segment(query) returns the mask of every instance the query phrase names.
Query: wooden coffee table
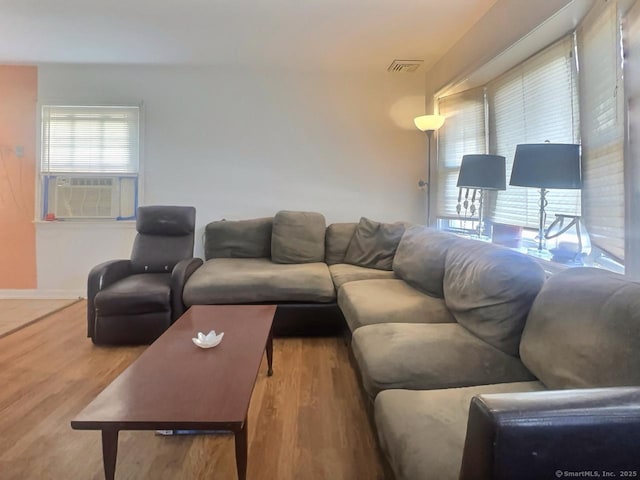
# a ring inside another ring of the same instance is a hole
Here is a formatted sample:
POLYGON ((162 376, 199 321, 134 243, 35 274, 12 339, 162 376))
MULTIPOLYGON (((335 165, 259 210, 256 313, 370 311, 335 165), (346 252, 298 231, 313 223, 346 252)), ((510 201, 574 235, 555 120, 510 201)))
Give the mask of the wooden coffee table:
POLYGON ((235 438, 236 463, 239 480, 246 479, 247 459, 247 414, 251 396, 265 349, 267 353, 268 375, 272 375, 272 340, 271 329, 276 306, 264 305, 220 306, 205 305, 192 307, 182 316, 133 363, 88 405, 70 424, 73 429, 102 431, 102 445, 105 476, 107 480, 114 480, 119 430, 216 430, 233 431, 235 438), (191 340, 199 331, 207 333, 211 330, 225 333, 222 342, 213 349, 200 349, 191 340))

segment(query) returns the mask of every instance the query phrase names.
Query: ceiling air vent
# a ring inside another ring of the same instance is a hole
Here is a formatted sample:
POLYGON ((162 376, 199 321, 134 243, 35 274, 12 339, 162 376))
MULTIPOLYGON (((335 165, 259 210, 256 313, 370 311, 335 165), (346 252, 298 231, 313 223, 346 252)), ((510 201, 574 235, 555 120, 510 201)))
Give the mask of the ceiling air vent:
POLYGON ((424 60, 399 60, 395 59, 388 68, 388 72, 395 73, 408 73, 415 72, 422 64, 424 60))

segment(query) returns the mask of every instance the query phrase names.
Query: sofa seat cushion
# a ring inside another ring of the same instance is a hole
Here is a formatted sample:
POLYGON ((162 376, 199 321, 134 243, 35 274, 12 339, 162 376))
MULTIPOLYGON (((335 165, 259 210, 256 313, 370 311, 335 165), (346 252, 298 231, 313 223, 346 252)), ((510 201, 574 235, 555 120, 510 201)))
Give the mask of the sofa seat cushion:
POLYGON ((526 392, 545 390, 540 382, 521 382, 429 391, 389 390, 380 393, 375 400, 374 412, 376 428, 381 448, 395 475, 395 480, 458 480, 466 434, 467 423, 470 401, 476 394, 526 392))
POLYGON ((234 304, 264 302, 316 302, 325 303, 335 301, 335 291, 327 265, 323 263, 289 264, 276 264, 265 258, 247 259, 218 258, 209 260, 190 276, 184 289, 183 299, 186 305, 203 304, 234 304))
POLYGON ((353 352, 361 373, 363 385, 368 394, 373 398, 380 390, 397 389, 428 390, 533 380, 533 376, 518 358, 509 355, 479 339, 459 324, 396 324, 365 325, 354 332, 352 342, 353 352))
POLYGON ((171 274, 157 273, 131 275, 110 285, 97 293, 94 299, 97 316, 126 314, 128 315, 170 311, 171 303, 171 291, 170 284, 171 274))
POLYGON ((365 325, 395 322, 404 323, 439 323, 455 321, 449 312, 443 300, 429 296, 413 288, 401 279, 373 279, 344 283, 338 292, 338 303, 352 332, 358 328, 365 325))
POLYGON ((354 281, 374 279, 395 279, 396 277, 392 271, 388 271, 363 267, 350 264, 341 263, 328 266, 337 291, 345 283, 354 281))

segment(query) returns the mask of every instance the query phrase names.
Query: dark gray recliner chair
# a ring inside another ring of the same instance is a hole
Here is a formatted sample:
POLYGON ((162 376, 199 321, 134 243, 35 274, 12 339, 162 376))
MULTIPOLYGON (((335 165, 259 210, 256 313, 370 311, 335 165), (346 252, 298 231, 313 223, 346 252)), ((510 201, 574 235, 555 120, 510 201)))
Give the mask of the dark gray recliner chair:
POLYGON ((175 206, 147 206, 138 208, 136 227, 138 234, 135 239, 130 260, 113 260, 98 265, 91 270, 88 279, 88 335, 95 344, 150 344, 163 333, 185 310, 182 294, 185 283, 191 274, 202 264, 202 260, 193 256, 195 221, 195 208, 175 206))

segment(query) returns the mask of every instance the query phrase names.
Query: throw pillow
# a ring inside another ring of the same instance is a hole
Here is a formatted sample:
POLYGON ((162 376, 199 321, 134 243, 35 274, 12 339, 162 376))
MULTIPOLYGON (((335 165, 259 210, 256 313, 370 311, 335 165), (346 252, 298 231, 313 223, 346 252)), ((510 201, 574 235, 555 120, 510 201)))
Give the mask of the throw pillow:
POLYGON ((346 252, 344 262, 364 267, 385 270, 392 270, 393 260, 397 247, 405 230, 404 224, 400 223, 381 223, 362 217, 356 228, 355 232, 346 252))
POLYGON ((280 211, 274 216, 271 245, 271 256, 273 262, 286 264, 324 262, 325 254, 325 237, 326 223, 325 218, 321 213, 309 212, 280 211))

